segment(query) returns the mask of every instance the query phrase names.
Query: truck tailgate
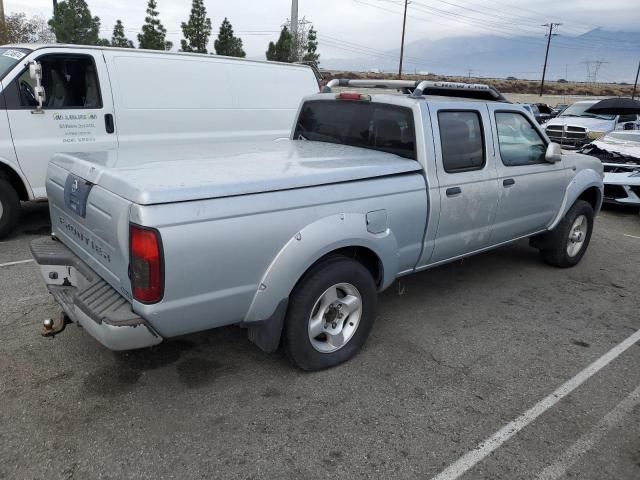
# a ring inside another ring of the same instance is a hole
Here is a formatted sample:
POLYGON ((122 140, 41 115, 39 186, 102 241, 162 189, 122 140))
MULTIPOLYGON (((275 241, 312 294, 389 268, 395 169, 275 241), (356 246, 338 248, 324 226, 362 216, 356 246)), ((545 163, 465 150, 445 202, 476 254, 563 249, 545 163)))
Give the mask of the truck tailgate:
POLYGON ((131 289, 128 277, 129 249, 129 214, 131 202, 97 185, 93 185, 84 179, 57 165, 49 163, 47 186, 53 232, 68 248, 126 298, 131 299, 131 289))

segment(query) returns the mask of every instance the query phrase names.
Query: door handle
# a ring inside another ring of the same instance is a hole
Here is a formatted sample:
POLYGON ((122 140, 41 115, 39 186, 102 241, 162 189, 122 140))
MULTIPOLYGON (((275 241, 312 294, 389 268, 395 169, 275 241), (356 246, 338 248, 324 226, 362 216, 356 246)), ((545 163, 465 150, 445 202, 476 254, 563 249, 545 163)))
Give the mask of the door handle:
POLYGON ((446 189, 446 194, 448 197, 452 197, 461 194, 461 188, 459 187, 452 187, 446 189))
POLYGON ((105 123, 105 128, 107 133, 110 134, 114 133, 115 129, 114 126, 114 122, 113 115, 109 113, 104 115, 105 123))
POLYGON ((503 186, 505 187, 509 187, 515 184, 515 180, 511 178, 509 179, 507 179, 503 180, 503 186))

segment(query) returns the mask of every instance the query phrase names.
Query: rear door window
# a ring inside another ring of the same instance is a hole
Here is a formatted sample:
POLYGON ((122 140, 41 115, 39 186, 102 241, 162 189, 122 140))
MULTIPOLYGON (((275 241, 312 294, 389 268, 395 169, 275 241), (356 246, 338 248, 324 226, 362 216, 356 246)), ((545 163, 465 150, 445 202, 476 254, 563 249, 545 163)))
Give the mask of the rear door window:
POLYGON ((448 173, 453 173, 477 170, 481 170, 486 162, 484 142, 484 136, 480 113, 476 111, 439 111, 438 118, 444 170, 448 173))
POLYGON ((303 106, 295 129, 294 138, 355 146, 388 152, 407 158, 416 159, 416 151, 415 130, 412 111, 408 108, 371 102, 349 101, 333 101, 319 100, 306 102, 303 106))

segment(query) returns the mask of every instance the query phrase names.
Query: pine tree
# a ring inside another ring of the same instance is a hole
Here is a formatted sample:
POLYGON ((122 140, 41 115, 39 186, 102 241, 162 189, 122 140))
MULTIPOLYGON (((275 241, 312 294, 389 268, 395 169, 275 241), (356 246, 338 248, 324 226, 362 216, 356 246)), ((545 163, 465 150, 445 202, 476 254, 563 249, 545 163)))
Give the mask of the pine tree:
POLYGON ((206 17, 206 9, 202 0, 193 0, 189 19, 187 23, 182 22, 181 26, 185 39, 181 40, 181 50, 185 52, 208 53, 207 48, 208 40, 211 34, 212 28, 210 18, 206 17))
POLYGON ((55 35, 58 42, 62 43, 92 45, 99 45, 106 41, 99 38, 100 20, 97 16, 93 18, 85 0, 66 0, 58 3, 53 16, 48 23, 55 35))
POLYGON ((111 39, 111 46, 115 47, 128 48, 134 48, 134 43, 125 36, 124 27, 120 19, 118 19, 114 27, 111 39))
POLYGON ((288 28, 283 26, 278 40, 276 43, 272 42, 269 43, 266 55, 267 60, 285 62, 291 62, 293 55, 293 38, 288 28))
POLYGON ((216 54, 244 58, 246 54, 243 49, 243 44, 242 39, 234 36, 233 27, 226 17, 225 18, 220 27, 218 37, 214 44, 216 54))
POLYGON ((312 25, 307 35, 306 51, 303 57, 303 61, 310 62, 319 63, 320 54, 317 53, 318 44, 317 37, 317 33, 312 25))
POLYGON ((157 4, 155 0, 149 0, 148 3, 146 12, 145 23, 142 27, 142 32, 138 36, 139 48, 143 49, 162 50, 170 50, 173 46, 172 42, 166 40, 166 30, 159 19, 159 12, 156 10, 157 4))

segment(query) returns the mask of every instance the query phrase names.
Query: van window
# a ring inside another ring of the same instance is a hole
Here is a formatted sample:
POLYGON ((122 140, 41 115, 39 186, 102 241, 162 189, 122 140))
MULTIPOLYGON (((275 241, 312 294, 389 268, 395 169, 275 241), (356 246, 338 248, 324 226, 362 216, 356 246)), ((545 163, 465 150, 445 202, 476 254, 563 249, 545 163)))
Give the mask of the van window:
POLYGON ((477 111, 439 111, 438 116, 444 170, 448 173, 454 173, 483 169, 485 162, 484 135, 480 115, 477 111))
POLYGON ((18 62, 32 51, 28 49, 18 48, 4 48, 0 48, 0 79, 4 77, 18 62))
MULTIPOLYGON (((42 68, 42 84, 45 89, 46 98, 44 108, 89 108, 94 109, 102 107, 102 103, 97 74, 93 58, 86 55, 51 55, 37 58, 42 68)), ((28 69, 18 77, 19 102, 20 106, 32 108, 38 105, 34 93, 35 81, 30 78, 28 69)))
POLYGON ((498 112, 495 114, 501 160, 505 166, 518 166, 545 163, 546 144, 542 137, 527 118, 523 114, 516 112, 498 112))
POLYGON ((371 102, 349 101, 308 101, 303 105, 293 138, 315 141, 334 143, 379 150, 395 154, 407 158, 416 159, 415 132, 412 112, 409 108, 371 102))

